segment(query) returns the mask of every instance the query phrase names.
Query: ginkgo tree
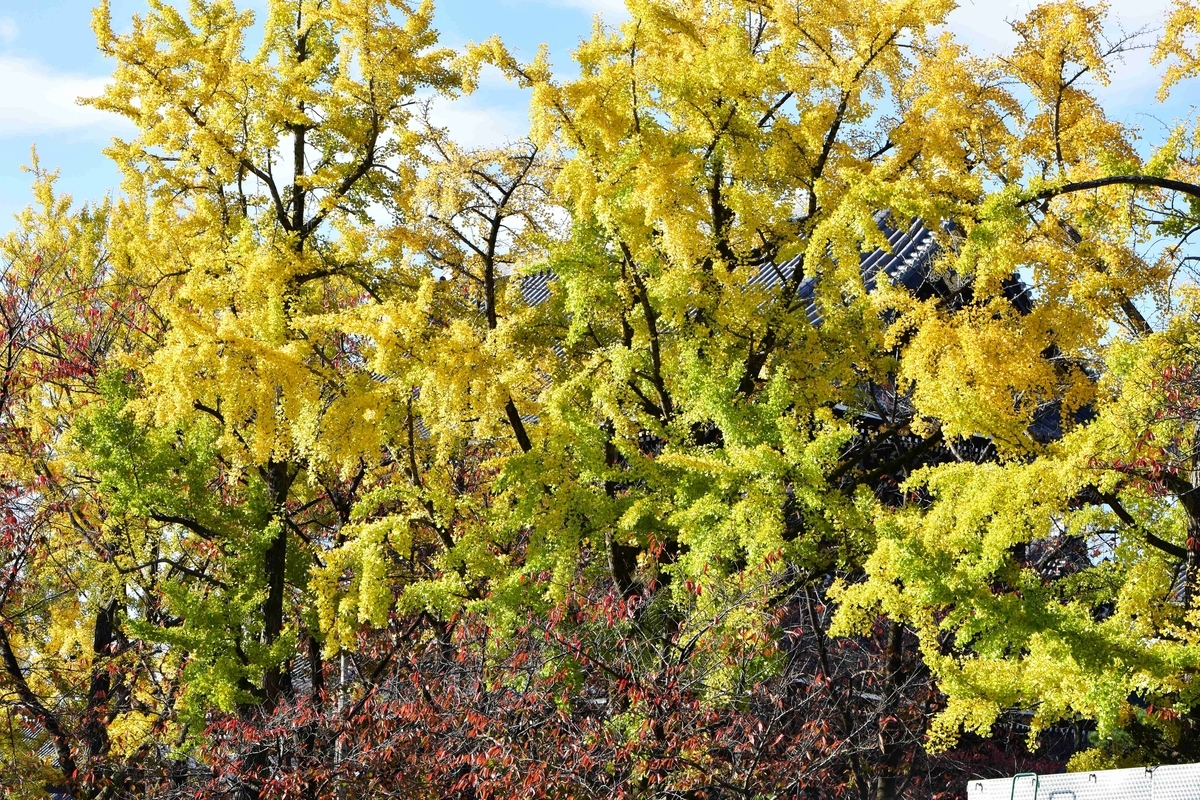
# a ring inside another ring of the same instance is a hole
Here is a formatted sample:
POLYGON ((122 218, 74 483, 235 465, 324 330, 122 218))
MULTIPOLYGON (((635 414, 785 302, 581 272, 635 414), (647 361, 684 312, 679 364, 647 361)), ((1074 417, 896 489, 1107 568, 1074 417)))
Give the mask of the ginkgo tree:
MULTIPOLYGON (((117 363, 103 403, 79 426, 80 468, 95 476, 113 510, 106 523, 113 533, 134 527, 181 566, 159 590, 164 620, 129 619, 127 624, 178 654, 188 689, 178 699, 181 718, 198 732, 213 707, 251 717, 294 693, 295 659, 305 661, 312 697, 321 703, 325 658, 353 640, 353 629, 338 630, 325 610, 324 576, 348 577, 360 602, 354 624, 383 621, 394 601, 390 557, 403 552, 411 574, 442 557, 459 560, 439 567, 467 597, 480 591, 456 546, 461 527, 473 524, 479 492, 461 498, 461 481, 487 457, 470 450, 497 429, 492 419, 477 420, 481 401, 451 405, 481 384, 466 367, 498 326, 497 283, 550 223, 542 195, 547 161, 527 146, 496 153, 463 153, 419 113, 430 97, 468 91, 479 59, 437 47, 430 3, 275 2, 266 9, 262 43, 252 52, 245 41, 255 17, 227 2, 193 3, 187 13, 158 2, 125 33, 116 33, 106 3, 97 8, 94 25, 101 50, 116 61, 113 82, 92 104, 130 117, 139 133, 108 151, 125 173, 124 192, 109 239, 121 280, 138 286, 157 324, 154 339, 117 363), (478 285, 466 297, 444 279, 449 271, 478 285)), ((531 447, 514 401, 525 377, 491 381, 486 358, 477 369, 508 445, 531 447)), ((142 571, 153 566, 127 547, 119 556, 142 571)), ((249 778, 243 792, 262 788, 249 778)))
POLYGON ((406 264, 404 234, 411 216, 420 140, 408 129, 418 92, 457 92, 464 82, 449 50, 437 48, 429 4, 296 2, 269 4, 257 52, 245 43, 254 16, 226 2, 193 3, 187 15, 157 2, 126 34, 114 32, 106 3, 96 10, 95 26, 101 50, 115 59, 114 80, 94 105, 126 115, 139 127, 135 139, 115 142, 109 152, 125 172, 123 225, 112 244, 164 323, 162 335, 137 366, 138 385, 128 407, 112 410, 124 420, 165 432, 159 443, 202 471, 163 485, 142 483, 137 462, 101 467, 120 488, 124 508, 205 543, 221 561, 215 576, 230 586, 218 594, 202 583, 178 599, 183 625, 171 635, 191 652, 208 651, 215 633, 223 642, 206 660, 193 659, 193 690, 211 702, 273 702, 285 688, 287 661, 299 636, 315 634, 315 620, 302 614, 307 571, 320 557, 358 490, 373 479, 387 435, 403 425, 393 386, 374 381, 365 366, 363 344, 335 321, 366 303, 422 280, 406 264))
MULTIPOLYGON (((463 597, 502 632, 522 629, 527 618, 589 601, 596 581, 638 606, 638 670, 646 683, 667 685, 684 675, 708 703, 739 686, 745 691, 777 670, 787 648, 733 658, 727 644, 771 630, 776 611, 822 595, 831 577, 854 571, 873 545, 874 484, 901 474, 940 441, 940 432, 909 438, 904 417, 862 432, 855 423, 895 378, 896 353, 859 255, 887 242, 879 220, 955 219, 983 200, 988 158, 998 174, 1011 180, 1019 142, 1005 120, 1019 105, 1001 89, 973 83, 972 65, 952 43, 930 38, 952 4, 789 4, 631 3, 632 20, 613 30, 600 24, 575 54, 581 76, 560 82, 543 56, 523 64, 493 43, 482 53, 532 92, 532 142, 558 160, 551 197, 570 216, 570 234, 524 265, 525 280, 508 282, 507 302, 514 305, 495 330, 523 330, 520 354, 541 380, 519 382, 534 396, 518 405, 536 414, 527 451, 492 465, 498 477, 468 538, 455 540, 463 570, 404 587, 398 608, 411 612, 463 597), (550 299, 522 307, 521 286, 548 285, 550 299), (947 148, 923 135, 931 119, 943 126, 947 148), (887 444, 908 437, 898 453, 887 444)), ((910 789, 912 745, 924 732, 874 727, 905 714, 901 664, 913 646, 895 620, 874 639, 880 679, 869 689, 840 684, 831 695, 851 694, 837 723, 842 741, 867 736, 873 744, 840 761, 842 782, 860 796, 891 796, 910 789), (877 690, 884 700, 864 709, 856 693, 877 690)), ((458 378, 464 390, 429 430, 480 406, 480 373, 470 369, 458 378)), ((646 733, 665 724, 644 700, 612 723, 646 733)), ((424 360, 409 340, 375 337, 385 364, 424 360)), ((363 617, 360 583, 338 590, 335 604, 351 619, 363 617)), ((622 789, 637 796, 663 779, 646 766, 634 771, 622 789)), ((378 525, 350 532, 354 551, 380 553, 378 525)), ((604 668, 601 652, 567 654, 585 674, 604 668)), ((666 779, 680 791, 705 770, 694 766, 666 779)), ((583 627, 574 636, 603 643, 604 632, 583 627)), ((772 722, 775 736, 796 721, 786 713, 772 722)), ((420 386, 422 400, 442 390, 434 379, 420 386)), ((455 357, 475 367, 475 353, 455 357)))
MULTIPOLYGON (((1007 707, 1032 710, 1031 736, 1065 719, 1094 720, 1093 748, 1075 758, 1076 767, 1191 761, 1196 759, 1195 632, 1200 515, 1196 506, 1195 349, 1195 277, 1191 244, 1197 222, 1196 127, 1181 124, 1148 155, 1138 147, 1136 133, 1109 119, 1084 79, 1103 82, 1122 43, 1106 40, 1103 8, 1063 2, 1039 7, 1014 28, 1022 42, 1003 70, 1028 87, 1033 98, 1026 127, 1015 130, 1019 151, 1032 157, 966 221, 962 243, 947 259, 947 267, 975 276, 974 312, 955 316, 903 297, 894 334, 902 345, 901 370, 922 422, 964 437, 989 437, 1003 448, 1002 464, 933 467, 909 478, 908 489, 924 498, 924 506, 876 515, 879 540, 867 563, 867 581, 840 585, 842 632, 867 624, 878 611, 912 625, 949 704, 935 727, 935 742, 953 742, 963 730, 986 733, 1007 707), (1010 311, 997 280, 1016 269, 1024 276, 1037 306, 1024 316, 1010 311), (1059 434, 1039 441, 1025 433, 1038 414, 1051 421, 1059 434)), ((1198 8, 1182 1, 1169 14, 1154 59, 1167 65, 1161 97, 1195 74, 1198 8)))
MULTIPOLYGON (((776 606, 854 566, 871 547, 873 448, 850 448, 865 387, 888 382, 896 361, 859 265, 859 253, 885 243, 878 219, 952 218, 981 194, 969 147, 947 153, 924 146, 922 114, 950 114, 953 104, 992 109, 974 94, 923 97, 958 51, 928 39, 952 5, 942 1, 879 8, 641 3, 621 30, 598 29, 576 54, 582 77, 558 83, 543 56, 523 65, 491 42, 457 63, 434 46, 429 9, 398 4, 281 2, 269 5, 259 54, 243 54, 251 17, 227 3, 195 3, 187 16, 164 4, 117 35, 102 5, 95 24, 102 49, 117 60, 113 86, 94 104, 130 116, 141 133, 110 150, 128 176, 113 250, 163 324, 159 339, 131 364, 136 377, 81 429, 81 441, 125 525, 139 519, 203 566, 163 593, 175 623, 152 635, 186 657, 186 717, 195 725, 209 706, 252 715, 288 698, 299 637, 304 637, 315 698, 323 681, 322 657, 351 646, 361 624, 383 625, 392 609, 439 618, 444 640, 464 602, 503 631, 574 596, 576 581, 603 581, 647 604, 642 668, 659 679, 694 665, 712 691, 772 673, 776 651, 723 670, 720 642, 769 630, 776 606), (453 93, 485 59, 533 89, 532 142, 511 152, 465 154, 411 115, 419 88, 453 93), (530 305, 512 269, 553 274, 550 302, 530 305), (755 284, 767 263, 793 263, 774 287, 755 284), (874 109, 891 105, 903 114, 881 119, 874 109)), ((903 788, 898 735, 875 764, 852 757, 845 778, 863 795, 903 788)), ((904 632, 893 623, 881 640, 885 661, 902 659, 904 632)), ((251 792, 263 754, 244 760, 251 792)), ((892 699, 867 714, 895 716, 892 699)))
MULTIPOLYGON (((933 752, 1033 708, 1033 734, 1064 721, 1099 727, 1085 764, 1182 757, 1191 752, 1197 562, 1195 326, 1188 240, 1198 225, 1194 130, 1182 126, 1147 156, 1133 130, 1109 118, 1091 88, 1137 40, 1113 31, 1100 5, 1048 2, 1013 24, 1018 44, 1001 58, 978 58, 944 29, 953 1, 630 0, 625 23, 596 26, 574 53, 577 75, 560 78, 544 51, 524 62, 494 39, 458 52, 438 46, 433 6, 396 0, 269 0, 259 17, 227 0, 193 0, 186 10, 156 0, 126 28, 101 2, 93 26, 115 73, 94 106, 127 116, 137 131, 108 150, 125 177, 119 201, 74 213, 39 181, 39 202, 4 246, 5 393, 0 393, 9 520, 0 525, 9 588, 0 598, 4 705, 22 711, 23 738, 6 744, 20 770, 77 795, 450 796, 602 794, 629 797, 839 794, 867 799, 935 795, 984 748, 968 741, 948 757, 933 752), (465 149, 431 122, 430 106, 469 92, 486 64, 531 91, 529 138, 494 149, 465 149), (47 294, 48 280, 72 288, 66 300, 47 294)), ((1169 89, 1196 72, 1197 9, 1179 2, 1157 44, 1169 89)))

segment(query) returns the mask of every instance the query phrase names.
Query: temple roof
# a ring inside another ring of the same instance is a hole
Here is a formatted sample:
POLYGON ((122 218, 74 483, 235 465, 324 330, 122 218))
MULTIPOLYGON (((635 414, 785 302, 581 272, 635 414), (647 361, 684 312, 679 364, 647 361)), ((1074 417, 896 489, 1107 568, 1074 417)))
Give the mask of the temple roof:
MULTIPOLYGON (((892 282, 901 284, 915 293, 930 282, 932 263, 940 250, 932 231, 919 220, 914 220, 906 227, 893 227, 889 222, 890 216, 883 211, 875 215, 876 222, 888 240, 888 249, 877 248, 860 256, 860 266, 865 288, 869 291, 874 289, 881 271, 892 282)), ((748 281, 748 285, 770 289, 792 279, 802 257, 798 256, 779 264, 769 261, 759 265, 757 274, 748 281)), ((519 286, 523 300, 531 306, 543 304, 550 297, 550 287, 556 276, 547 270, 521 277, 519 286)), ((815 297, 817 278, 808 275, 799 284, 799 296, 806 302, 806 312, 812 324, 819 324, 822 319, 815 297)))

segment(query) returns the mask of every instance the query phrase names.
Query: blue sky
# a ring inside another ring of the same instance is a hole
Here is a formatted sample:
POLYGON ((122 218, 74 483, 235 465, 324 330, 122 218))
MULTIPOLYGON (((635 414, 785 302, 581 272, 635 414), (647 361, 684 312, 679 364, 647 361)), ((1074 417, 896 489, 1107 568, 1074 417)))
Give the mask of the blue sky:
MULTIPOLYGON (((90 26, 92 0, 0 0, 0 231, 10 228, 11 215, 27 204, 29 176, 19 169, 28 162, 30 146, 36 142, 43 165, 62 168, 61 186, 79 200, 98 199, 117 185, 117 174, 101 152, 110 139, 124 130, 119 119, 74 104, 74 97, 98 93, 111 67, 95 48, 90 26)), ((590 30, 595 13, 615 22, 623 18, 623 0, 438 0, 437 20, 445 44, 456 45, 498 34, 521 55, 531 55, 540 43, 547 43, 559 70, 570 71, 569 52, 590 30)), ((519 136, 525 127, 525 95, 496 78, 485 81, 476 95, 441 110, 442 120, 463 140, 477 145, 519 136)), ((1103 93, 1114 116, 1145 127, 1147 139, 1160 139, 1162 127, 1189 111, 1188 97, 1195 94, 1195 86, 1182 86, 1165 108, 1152 103, 1157 81, 1143 54, 1134 54, 1103 93)), ((963 0, 950 19, 955 32, 981 52, 1003 49, 1011 39, 1005 20, 1019 17, 1033 4, 1028 0, 963 0)), ((1156 22, 1169 0, 1111 0, 1112 15, 1130 29, 1156 22)), ((116 22, 144 9, 145 0, 111 0, 116 22)), ((242 0, 241 5, 258 6, 263 0, 242 0)))
MULTIPOLYGON (((98 94, 112 66, 97 52, 90 27, 92 0, 0 0, 0 231, 10 228, 11 215, 27 204, 29 175, 20 168, 29 161, 30 146, 36 143, 43 166, 61 168, 61 186, 80 200, 99 198, 118 184, 117 173, 101 152, 112 137, 129 131, 118 118, 75 105, 76 96, 98 94)), ((551 46, 557 64, 568 65, 570 50, 589 32, 596 12, 620 20, 622 0, 439 0, 437 8, 438 27, 444 43, 454 46, 500 34, 519 54, 531 55, 543 41, 551 46)), ((472 97, 441 114, 463 139, 481 143, 519 136, 525 128, 525 94, 494 76, 472 97)), ((146 8, 145 0, 111 0, 115 24, 146 8)), ((242 7, 262 6, 262 0, 240 0, 242 7)))

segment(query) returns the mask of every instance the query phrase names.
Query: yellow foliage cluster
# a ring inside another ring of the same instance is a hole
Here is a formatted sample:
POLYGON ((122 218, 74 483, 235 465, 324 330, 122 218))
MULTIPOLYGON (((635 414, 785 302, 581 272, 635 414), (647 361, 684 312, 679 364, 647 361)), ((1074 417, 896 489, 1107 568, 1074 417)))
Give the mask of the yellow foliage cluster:
MULTIPOLYGON (((1195 364, 1196 294, 1181 278, 1197 216, 1196 132, 1182 126, 1148 156, 1129 127, 1108 117, 1094 92, 1132 40, 1107 38, 1106 7, 1072 0, 1042 4, 1013 26, 1019 43, 1002 59, 977 58, 943 29, 953 0, 628 0, 629 21, 596 25, 574 54, 578 76, 558 78, 544 53, 522 64, 497 39, 458 52, 439 46, 430 0, 268 0, 258 50, 246 46, 255 15, 227 0, 192 0, 186 12, 157 0, 121 34, 102 0, 93 21, 100 48, 116 65, 109 87, 91 105, 131 119, 137 134, 109 147, 125 181, 117 203, 75 212, 40 171, 34 207, 2 243, 6 291, 46 308, 4 374, 24 377, 1 402, 0 472, 49 502, 18 568, 38 577, 1 602, 6 620, 33 615, 3 639, 35 677, 0 686, 87 708, 86 691, 61 676, 128 666, 127 706, 106 729, 112 751, 130 755, 143 737, 179 737, 212 706, 232 711, 275 702, 301 640, 327 657, 354 648, 360 631, 413 611, 450 620, 466 606, 504 630, 598 580, 622 594, 663 591, 681 634, 705 642, 766 642, 783 583, 834 579, 841 634, 861 633, 882 617, 910 626, 946 700, 930 740, 948 747, 964 729, 984 733, 1011 706, 1034 708, 1032 734, 1061 719, 1094 718, 1110 743, 1131 722, 1133 694, 1191 714, 1199 643, 1191 600, 1200 531, 1195 424, 1163 370, 1195 364), (530 138, 502 149, 469 150, 428 120, 428 99, 460 97, 489 63, 532 91, 530 138), (864 274, 860 257, 919 219, 940 245, 920 287, 864 274), (871 465, 876 444, 916 438, 921 453, 987 443, 992 463, 871 465), (1088 568, 1049 578, 1028 553, 1083 542, 1088 568), (112 329, 77 359, 80 302, 112 329), (54 282, 80 290, 70 301, 42 296, 54 282), (878 419, 879 442, 863 446, 865 418, 878 419), (886 502, 885 480, 900 476, 899 502, 886 502), (123 632, 97 649, 103 624, 123 632)), ((1197 74, 1200 10, 1178 0, 1157 46, 1167 88, 1197 74)), ((732 685, 713 645, 709 687, 732 685)))

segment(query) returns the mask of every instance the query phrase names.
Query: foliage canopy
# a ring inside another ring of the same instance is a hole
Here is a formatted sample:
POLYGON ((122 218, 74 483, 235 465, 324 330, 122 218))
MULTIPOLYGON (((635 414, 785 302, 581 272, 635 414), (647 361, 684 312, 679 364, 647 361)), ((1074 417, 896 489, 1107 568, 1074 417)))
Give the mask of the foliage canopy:
MULTIPOLYGON (((953 797, 967 775, 1011 770, 997 746, 1037 764, 1088 766, 1199 759, 1200 575, 1200 318, 1189 238, 1200 228, 1199 126, 1185 121, 1158 143, 1108 116, 1093 89, 1145 34, 1115 37, 1104 7, 1071 0, 1041 4, 1013 26, 1019 44, 1001 58, 975 56, 944 27, 952 0, 628 0, 629 21, 596 25, 574 54, 578 75, 560 78, 543 51, 524 63, 495 39, 457 51, 439 46, 429 0, 267 0, 257 47, 254 16, 228 0, 192 0, 186 10, 157 0, 125 30, 101 1, 93 27, 115 73, 93 105, 131 119, 137 134, 108 148, 124 177, 119 199, 75 209, 34 159, 34 203, 0 245, 0 703, 10 724, 0 768, 23 779, 17 796, 304 796, 953 797), (531 92, 529 138, 493 149, 463 148, 430 110, 475 89, 481 69, 496 69, 531 92)), ((1166 94, 1200 70, 1200 6, 1177 0, 1154 47, 1166 94)))

